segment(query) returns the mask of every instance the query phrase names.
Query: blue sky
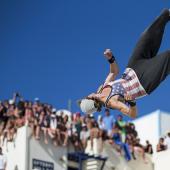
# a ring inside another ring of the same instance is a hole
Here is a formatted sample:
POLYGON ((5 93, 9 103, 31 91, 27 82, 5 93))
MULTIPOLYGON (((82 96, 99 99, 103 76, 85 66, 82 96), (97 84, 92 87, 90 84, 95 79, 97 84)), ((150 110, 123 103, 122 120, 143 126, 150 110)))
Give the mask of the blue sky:
MULTIPOLYGON (((103 1, 95 0, 88 0, 84 1, 78 0, 57 0, 53 1, 37 0, 30 0, 28 1, 18 0, 16 1, 0 1, 0 58, 1 56, 0 69, 1 76, 0 83, 0 100, 10 98, 14 91, 18 91, 27 99, 33 100, 35 97, 39 97, 42 101, 53 104, 58 109, 67 108, 68 99, 72 99, 72 112, 79 111, 75 101, 80 98, 96 90, 99 85, 103 82, 109 71, 109 66, 103 55, 104 48, 111 48, 116 58, 120 68, 120 73, 123 72, 134 47, 140 35, 149 24, 153 21, 155 17, 159 15, 162 9, 170 7, 168 0, 144 0, 140 1, 132 0, 127 1, 121 0, 107 0, 103 1)), ((170 79, 168 77, 155 92, 148 96, 137 101, 140 116, 159 108, 166 111, 170 111, 169 99, 170 79)), ((160 51, 170 49, 170 24, 168 24, 164 36, 160 51)), ((115 110, 113 113, 117 113, 115 110)))

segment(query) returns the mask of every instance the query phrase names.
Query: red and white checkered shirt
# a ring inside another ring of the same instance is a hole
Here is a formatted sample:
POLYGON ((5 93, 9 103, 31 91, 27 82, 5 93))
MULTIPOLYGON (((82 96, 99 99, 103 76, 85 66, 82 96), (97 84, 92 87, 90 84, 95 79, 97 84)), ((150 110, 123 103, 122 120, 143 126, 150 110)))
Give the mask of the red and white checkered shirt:
POLYGON ((125 72, 123 74, 122 78, 119 79, 115 81, 109 83, 106 85, 110 85, 112 88, 111 94, 110 94, 108 98, 112 97, 110 96, 119 95, 123 96, 127 95, 131 96, 132 100, 134 100, 147 95, 146 91, 145 90, 141 84, 134 70, 130 68, 126 68, 125 72))

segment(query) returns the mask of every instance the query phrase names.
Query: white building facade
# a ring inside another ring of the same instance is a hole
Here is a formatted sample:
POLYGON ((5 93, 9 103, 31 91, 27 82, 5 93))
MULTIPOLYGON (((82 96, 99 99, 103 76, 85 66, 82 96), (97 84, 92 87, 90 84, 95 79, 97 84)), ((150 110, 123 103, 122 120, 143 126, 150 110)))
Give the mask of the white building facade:
POLYGON ((44 144, 43 140, 36 140, 32 137, 31 136, 31 129, 26 126, 25 126, 17 130, 17 136, 14 142, 10 142, 3 146, 3 153, 6 155, 7 159, 7 170, 34 170, 38 169, 59 170, 64 170, 66 169, 66 165, 61 162, 62 157, 67 155, 67 147, 55 147, 49 140, 49 144, 44 144))
POLYGON ((138 133, 139 138, 141 139, 141 143, 144 144, 145 144, 146 139, 147 141, 148 139, 153 146, 154 151, 156 150, 156 146, 158 142, 160 137, 164 137, 167 133, 168 132, 170 132, 170 113, 159 110, 157 110, 153 112, 141 117, 134 120, 133 122, 135 125, 136 129, 138 133))

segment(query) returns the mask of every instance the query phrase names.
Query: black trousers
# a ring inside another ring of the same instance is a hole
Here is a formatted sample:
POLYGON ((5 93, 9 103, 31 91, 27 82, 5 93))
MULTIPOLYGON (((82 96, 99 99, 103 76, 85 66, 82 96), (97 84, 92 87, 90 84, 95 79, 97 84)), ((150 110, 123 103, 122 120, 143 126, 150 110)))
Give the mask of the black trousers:
POLYGON ((170 13, 168 9, 165 9, 161 14, 142 34, 138 42, 137 43, 132 55, 130 59, 127 67, 132 68, 136 73, 138 77, 140 82, 148 94, 150 94, 154 89, 158 87, 161 82, 170 74, 170 50, 168 50, 164 52, 157 55, 158 51, 160 47, 165 27, 167 23, 170 19, 170 13))

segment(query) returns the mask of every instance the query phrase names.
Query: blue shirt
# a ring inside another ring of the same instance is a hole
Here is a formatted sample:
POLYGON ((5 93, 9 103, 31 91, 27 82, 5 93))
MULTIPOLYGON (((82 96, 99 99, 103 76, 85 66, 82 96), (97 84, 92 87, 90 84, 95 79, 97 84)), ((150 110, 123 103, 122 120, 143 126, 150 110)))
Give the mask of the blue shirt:
POLYGON ((106 115, 103 119, 104 127, 104 129, 108 131, 111 130, 112 130, 114 122, 115 122, 114 117, 111 115, 107 116, 106 115))

